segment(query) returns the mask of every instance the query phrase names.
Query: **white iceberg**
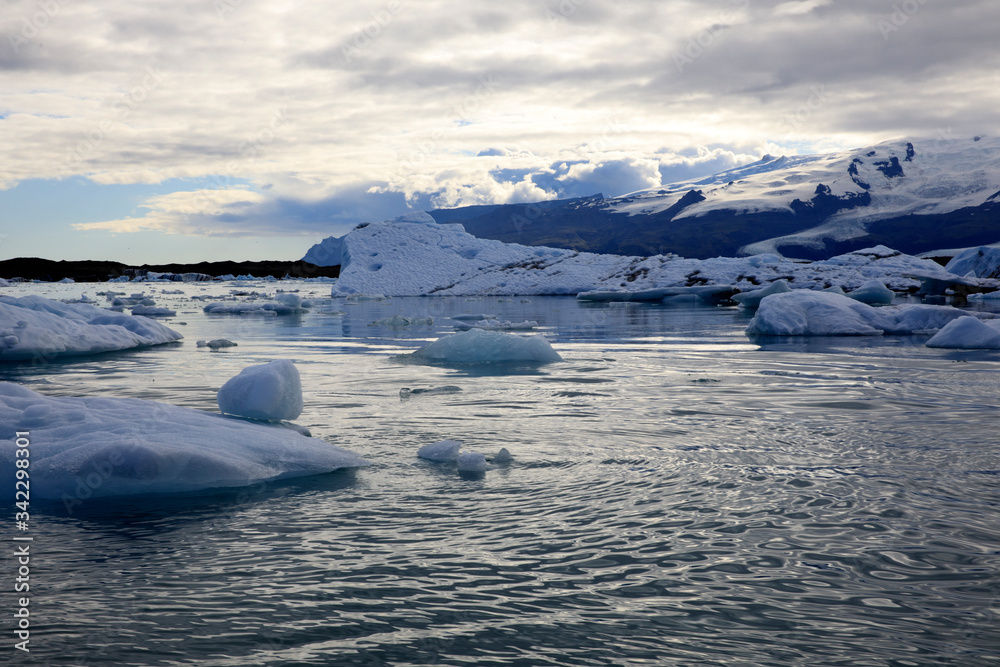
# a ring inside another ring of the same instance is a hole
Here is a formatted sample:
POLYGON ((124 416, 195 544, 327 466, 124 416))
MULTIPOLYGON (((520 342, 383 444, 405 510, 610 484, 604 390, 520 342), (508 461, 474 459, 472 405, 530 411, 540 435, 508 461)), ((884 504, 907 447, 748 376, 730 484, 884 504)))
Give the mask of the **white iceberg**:
POLYGON ((398 315, 377 320, 370 323, 369 326, 383 326, 393 328, 401 328, 409 326, 426 325, 433 325, 434 321, 432 317, 406 317, 398 315))
POLYGON ((486 472, 488 465, 485 455, 477 452, 470 452, 462 452, 457 459, 457 467, 459 472, 471 472, 475 473, 482 472, 486 472))
POLYGON ((881 306, 892 305, 895 294, 880 281, 874 279, 863 284, 857 289, 847 293, 847 296, 862 303, 873 306, 881 306))
POLYGON ((467 331, 443 337, 421 348, 409 356, 414 359, 432 362, 462 364, 519 362, 546 363, 562 361, 561 357, 542 336, 538 335, 525 337, 513 334, 477 329, 467 331))
POLYGON ((955 319, 943 327, 926 343, 926 347, 939 348, 972 349, 1000 349, 1000 320, 983 321, 975 317, 967 316, 955 319))
POLYGON ((954 274, 965 276, 971 274, 980 278, 1000 278, 1000 246, 980 246, 966 249, 953 257, 944 268, 954 274))
POLYGON ((67 304, 37 296, 0 297, 0 361, 10 361, 94 354, 173 342, 184 337, 180 334, 151 319, 118 313, 86 304, 67 304))
POLYGON ((217 401, 221 412, 226 414, 267 421, 293 420, 301 414, 303 407, 303 399, 300 375, 293 363, 287 360, 277 360, 268 363, 245 368, 236 376, 227 381, 217 392, 217 401))
POLYGON ((792 292, 768 296, 762 300, 756 314, 746 329, 747 335, 792 336, 828 336, 902 334, 924 333, 939 329, 955 319, 967 315, 965 311, 946 306, 908 305, 876 308, 839 294, 806 290, 797 290, 792 292))
POLYGON ((147 493, 167 493, 247 485, 262 481, 325 473, 341 468, 369 465, 363 458, 319 439, 307 437, 282 426, 232 419, 219 415, 145 400, 117 398, 49 398, 14 383, 0 383, 0 457, 6 470, 14 470, 16 430, 30 432, 31 497, 63 500, 69 510, 91 497, 147 493))
POLYGON ((461 448, 461 443, 454 440, 444 440, 422 446, 417 453, 418 457, 432 461, 439 462, 456 461, 459 457, 459 452, 461 448))
POLYGON ((301 306, 295 306, 285 303, 276 301, 260 302, 253 302, 248 303, 240 302, 229 303, 217 302, 208 304, 203 309, 205 313, 214 314, 259 315, 272 316, 293 314, 302 312, 307 309, 301 306))
POLYGON ((882 246, 863 249, 818 262, 802 263, 771 255, 738 258, 686 259, 671 255, 644 257, 596 254, 538 246, 525 246, 477 238, 467 233, 460 224, 440 224, 418 220, 410 224, 375 222, 359 226, 343 238, 341 275, 330 291, 333 297, 372 294, 391 296, 446 295, 454 296, 587 294, 587 300, 659 300, 683 288, 683 294, 718 300, 734 289, 749 290, 785 279, 800 288, 819 289, 835 286, 854 290, 869 280, 878 280, 894 291, 922 288, 941 292, 950 285, 998 286, 997 281, 964 278, 947 271, 932 260, 915 258, 882 246))
POLYGON ((733 295, 731 299, 736 302, 741 306, 748 309, 758 308, 762 299, 770 295, 790 292, 791 290, 786 281, 779 280, 762 289, 750 291, 733 295))

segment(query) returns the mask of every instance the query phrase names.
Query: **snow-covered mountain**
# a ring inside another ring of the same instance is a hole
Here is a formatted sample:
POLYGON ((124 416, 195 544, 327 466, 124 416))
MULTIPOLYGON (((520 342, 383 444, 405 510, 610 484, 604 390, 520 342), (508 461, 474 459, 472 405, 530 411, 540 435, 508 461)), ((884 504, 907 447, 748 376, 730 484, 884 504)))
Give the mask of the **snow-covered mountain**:
POLYGON ((1000 138, 977 137, 959 140, 895 140, 860 149, 825 155, 779 157, 765 156, 760 161, 705 178, 686 181, 625 196, 465 209, 429 212, 439 222, 461 222, 469 232, 479 237, 532 245, 546 245, 593 252, 646 255, 669 252, 695 258, 777 252, 790 257, 818 259, 881 243, 911 254, 946 248, 991 244, 1000 241, 1000 138))
MULTIPOLYGON (((754 163, 710 176, 608 199, 602 196, 536 203, 462 207, 428 212, 437 223, 459 223, 475 237, 531 246, 544 246, 596 253, 638 256, 669 254, 701 259, 770 253, 801 259, 822 259, 881 244, 911 255, 950 248, 960 248, 1000 243, 1000 138, 972 137, 959 140, 901 139, 851 151, 822 155, 773 157, 769 155, 754 163)), ((330 237, 312 247, 304 259, 319 265, 340 264, 343 245, 341 238, 330 237)), ((403 222, 423 222, 428 214, 416 213, 397 219, 403 222)))

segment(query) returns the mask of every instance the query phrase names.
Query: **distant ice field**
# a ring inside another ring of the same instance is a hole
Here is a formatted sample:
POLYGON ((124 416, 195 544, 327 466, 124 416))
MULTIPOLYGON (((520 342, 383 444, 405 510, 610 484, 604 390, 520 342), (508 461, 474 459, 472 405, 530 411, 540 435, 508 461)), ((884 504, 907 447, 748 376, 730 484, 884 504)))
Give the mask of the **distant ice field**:
MULTIPOLYGON (((247 366, 286 358, 300 373, 304 404, 296 425, 371 462, 368 467, 223 491, 85 501, 68 512, 60 502, 32 503, 32 533, 40 564, 31 605, 40 630, 30 658, 45 663, 96 662, 121 665, 383 665, 802 665, 989 665, 1000 650, 997 610, 1000 561, 1000 352, 928 348, 929 335, 750 339, 744 334, 753 312, 686 301, 663 304, 581 302, 572 297, 423 297, 364 300, 330 299, 329 282, 14 285, 2 294, 73 298, 107 289, 140 292, 178 314, 158 321, 185 336, 177 343, 71 359, 0 365, 0 378, 48 395, 142 398, 215 413, 217 389, 247 366), (543 336, 563 360, 544 364, 420 364, 398 360, 477 317, 539 324, 527 334, 543 336), (446 439, 491 457, 505 446, 513 460, 473 472, 416 456, 420 448, 446 439), (206 314, 209 302, 231 303, 273 300, 277 289, 292 290, 313 307, 290 314, 206 314), (233 340, 234 348, 197 347, 196 340, 233 340)), ((0 566, 12 572, 6 552, 0 566)))

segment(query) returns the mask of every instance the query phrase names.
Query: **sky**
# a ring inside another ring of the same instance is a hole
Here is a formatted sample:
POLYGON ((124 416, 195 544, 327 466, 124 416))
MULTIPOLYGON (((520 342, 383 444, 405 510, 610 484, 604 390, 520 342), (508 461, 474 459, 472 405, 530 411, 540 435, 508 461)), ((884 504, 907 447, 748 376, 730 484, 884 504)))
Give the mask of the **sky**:
POLYGON ((510 0, 358 0, 348 3, 259 0, 7 0, 0 18, 0 259, 29 256, 149 263, 301 258, 312 244, 327 236, 344 234, 359 222, 387 219, 415 210, 605 194, 614 196, 716 172, 772 155, 833 152, 902 137, 946 138, 998 133, 1000 98, 1000 4, 992 0, 510 0))

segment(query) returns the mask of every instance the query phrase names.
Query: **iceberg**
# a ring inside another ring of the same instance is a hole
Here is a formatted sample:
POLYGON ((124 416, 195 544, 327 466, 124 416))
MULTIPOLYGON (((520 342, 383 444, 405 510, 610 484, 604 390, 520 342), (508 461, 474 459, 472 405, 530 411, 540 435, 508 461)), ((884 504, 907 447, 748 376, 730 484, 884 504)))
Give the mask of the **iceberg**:
POLYGON ((91 497, 149 493, 168 493, 237 486, 369 465, 364 458, 316 438, 307 437, 282 426, 227 418, 221 415, 139 399, 93 397, 83 398, 46 397, 16 383, 0 383, 0 457, 6 470, 14 470, 16 429, 31 432, 31 497, 62 500, 69 510, 91 497))
POLYGON ((244 369, 237 375, 229 380, 218 390, 217 400, 221 413, 259 420, 270 421, 293 420, 301 414, 303 407, 303 399, 300 375, 293 363, 287 360, 277 360, 265 364, 250 366, 244 369))
POLYGON ((473 328, 467 331, 443 337, 425 346, 408 356, 414 359, 433 363, 472 364, 514 362, 547 363, 562 361, 561 357, 541 335, 525 336, 473 328))
POLYGON ((37 296, 0 297, 0 362, 94 354, 156 345, 181 340, 182 335, 149 318, 118 313, 83 303, 64 303, 37 296))
POLYGON ((780 294, 792 291, 785 280, 779 280, 774 282, 765 288, 733 295, 731 299, 736 302, 741 306, 748 309, 758 308, 762 299, 773 294, 780 294))
POLYGON ((972 349, 1000 349, 1000 320, 993 320, 985 322, 975 317, 967 316, 955 319, 942 328, 926 343, 926 347, 939 348, 972 349))
POLYGON ((874 279, 863 284, 857 289, 847 293, 847 296, 862 303, 873 306, 884 306, 891 305, 894 299, 895 294, 880 281, 874 279))
POLYGON ((468 451, 470 452, 462 452, 457 459, 457 467, 459 472, 479 473, 487 470, 488 466, 486 458, 482 453, 468 451))
POLYGON ((840 294, 806 290, 796 290, 791 292, 767 296, 761 302, 756 314, 746 329, 747 335, 776 336, 834 336, 926 333, 943 327, 953 320, 968 315, 965 311, 947 306, 913 305, 891 306, 877 308, 840 294))
POLYGON ((439 462, 456 461, 459 457, 459 452, 461 448, 461 443, 454 440, 444 440, 422 446, 417 453, 418 457, 432 461, 439 462))
POLYGON ((1000 278, 1000 246, 981 246, 966 249, 954 256, 945 266, 945 270, 958 275, 965 276, 970 274, 980 278, 1000 278))

